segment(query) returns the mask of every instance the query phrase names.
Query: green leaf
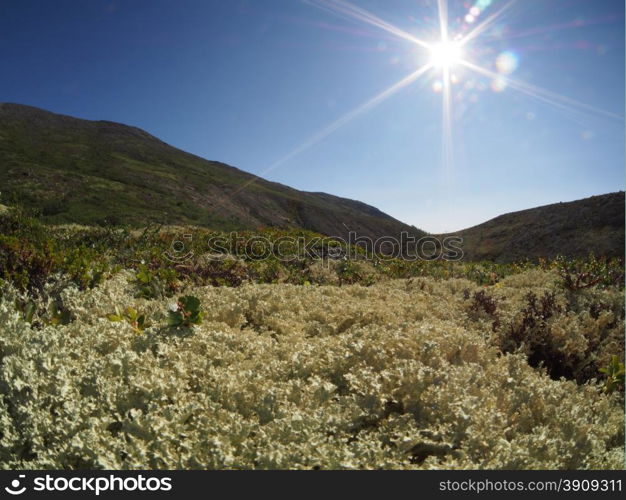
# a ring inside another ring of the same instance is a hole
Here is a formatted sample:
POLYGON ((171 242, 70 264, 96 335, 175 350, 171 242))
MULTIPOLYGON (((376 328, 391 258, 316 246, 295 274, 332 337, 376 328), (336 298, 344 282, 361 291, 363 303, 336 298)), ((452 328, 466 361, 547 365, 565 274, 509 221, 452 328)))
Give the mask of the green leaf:
POLYGON ((147 284, 151 281, 151 276, 149 272, 143 269, 137 273, 136 278, 136 279, 142 283, 147 284))
POLYGON ((169 314, 168 321, 168 325, 174 327, 179 326, 183 324, 183 317, 182 313, 170 311, 169 314))
POLYGON ((138 315, 137 310, 129 306, 125 311, 127 316, 131 322, 136 320, 138 315))
POLYGON ((71 323, 71 315, 69 311, 67 310, 62 310, 60 316, 60 323, 63 325, 67 325, 71 323))
POLYGON ((36 308, 34 303, 30 302, 26 306, 24 310, 24 318, 26 322, 31 323, 32 323, 33 318, 36 308))
POLYGON ((137 318, 137 326, 138 330, 142 331, 146 328, 150 327, 151 323, 147 320, 145 315, 142 315, 137 318))
POLYGON ((186 296, 184 297, 180 297, 179 300, 185 310, 194 312, 199 310, 201 305, 199 299, 193 296, 186 296))
POLYGON ((189 317, 188 322, 191 324, 200 324, 202 321, 202 317, 203 317, 201 312, 196 312, 189 317))

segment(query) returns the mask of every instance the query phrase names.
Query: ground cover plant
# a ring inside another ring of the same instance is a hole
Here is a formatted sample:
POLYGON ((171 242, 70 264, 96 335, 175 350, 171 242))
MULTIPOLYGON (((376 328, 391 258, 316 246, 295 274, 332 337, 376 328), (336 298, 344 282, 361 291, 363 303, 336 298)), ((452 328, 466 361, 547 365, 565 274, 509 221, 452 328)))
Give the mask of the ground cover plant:
MULTIPOLYGON (((241 247, 218 259, 206 255, 206 240, 217 233, 193 228, 150 228, 139 230, 45 226, 19 209, 0 214, 0 468, 307 468, 555 468, 623 468, 624 458, 624 314, 623 261, 597 258, 540 260, 506 264, 387 259, 341 248, 331 256, 321 247, 321 257, 286 261, 276 258, 254 259, 241 247), (171 245, 183 235, 192 259, 172 260, 171 245)), ((248 235, 282 239, 289 231, 262 229, 248 235)), ((310 240, 317 235, 294 230, 310 240)))

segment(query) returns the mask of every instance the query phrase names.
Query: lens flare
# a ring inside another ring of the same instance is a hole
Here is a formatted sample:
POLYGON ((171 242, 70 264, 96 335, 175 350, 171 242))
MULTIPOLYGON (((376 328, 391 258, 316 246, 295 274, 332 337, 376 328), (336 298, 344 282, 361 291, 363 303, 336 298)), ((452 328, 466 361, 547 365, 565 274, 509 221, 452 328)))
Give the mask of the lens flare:
POLYGON ((517 68, 519 64, 519 60, 518 56, 514 53, 509 51, 505 51, 500 54, 497 58, 495 63, 497 69, 501 74, 508 75, 512 74, 517 68))
POLYGON ((505 85, 534 99, 545 103, 569 113, 584 113, 612 119, 620 122, 624 122, 623 116, 567 97, 558 93, 549 91, 540 87, 529 84, 511 77, 499 74, 465 60, 462 60, 460 64, 478 73, 495 80, 502 80, 505 85))
POLYGON ((491 87, 494 92, 499 93, 504 91, 507 87, 507 80, 501 76, 497 76, 491 83, 491 87))
MULTIPOLYGON (((440 75, 432 84, 432 90, 442 96, 442 160, 444 172, 449 173, 454 161, 453 116, 453 100, 462 99, 462 94, 457 93, 452 99, 452 86, 461 82, 453 69, 467 70, 486 78, 494 92, 501 92, 510 88, 538 101, 553 106, 569 113, 587 113, 624 122, 624 116, 601 109, 510 77, 518 68, 520 62, 519 55, 509 50, 499 54, 495 61, 496 71, 492 71, 466 58, 465 52, 476 53, 464 49, 480 38, 501 39, 505 30, 496 24, 519 0, 508 0, 496 11, 485 17, 494 0, 477 0, 473 3, 466 2, 467 13, 459 19, 473 25, 471 29, 455 34, 449 34, 448 19, 448 0, 437 0, 439 31, 437 40, 428 42, 345 0, 301 0, 305 3, 347 19, 357 21, 379 29, 401 40, 408 41, 430 53, 430 61, 411 74, 335 120, 263 171, 264 175, 312 147, 352 120, 383 102, 394 94, 418 80, 434 68, 440 75)), ((475 103, 479 101, 479 94, 489 87, 484 81, 468 79, 463 86, 469 101, 475 103)), ((256 181, 259 177, 255 177, 224 198, 230 198, 256 181)), ((585 140, 593 140, 594 132, 586 129, 581 136, 585 140)), ((530 122, 536 118, 534 112, 528 112, 525 116, 530 122)), ((385 52, 389 47, 381 43, 378 47, 378 52, 385 52)), ((396 55, 390 60, 397 65, 398 59, 396 55)), ((528 36, 527 32, 516 36, 528 36)))

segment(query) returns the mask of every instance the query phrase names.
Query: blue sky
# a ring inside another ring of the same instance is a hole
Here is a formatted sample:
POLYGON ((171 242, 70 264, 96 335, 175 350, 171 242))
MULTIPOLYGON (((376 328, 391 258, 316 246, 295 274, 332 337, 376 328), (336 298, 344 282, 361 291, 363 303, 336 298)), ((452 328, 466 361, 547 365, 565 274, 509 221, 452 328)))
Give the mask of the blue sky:
MULTIPOLYGON (((24 103, 87 119, 106 119, 138 126, 175 146, 212 160, 218 160, 306 191, 323 191, 364 201, 405 222, 433 232, 458 230, 510 211, 624 189, 624 2, 620 0, 518 0, 465 47, 463 59, 492 73, 478 73, 459 63, 450 66, 451 156, 442 155, 442 70, 436 68, 327 134, 328 126, 426 64, 432 57, 426 48, 347 13, 343 3, 325 0, 89 0, 5 0, 0 3, 0 101, 24 103)), ((397 29, 430 43, 440 38, 436 0, 356 0, 351 4, 368 11, 397 29)), ((448 1, 449 32, 467 34, 506 5, 505 0, 448 1), (474 6, 475 18, 465 18, 474 6)))

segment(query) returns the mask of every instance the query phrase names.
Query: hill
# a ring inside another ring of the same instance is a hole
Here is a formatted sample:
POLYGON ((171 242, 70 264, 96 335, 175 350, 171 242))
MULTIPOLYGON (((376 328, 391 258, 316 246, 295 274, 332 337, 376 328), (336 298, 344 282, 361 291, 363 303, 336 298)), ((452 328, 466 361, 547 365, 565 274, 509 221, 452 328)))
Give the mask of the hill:
POLYGON ((151 223, 196 225, 221 230, 254 229, 260 226, 297 227, 328 235, 346 237, 349 230, 355 230, 359 235, 376 238, 406 231, 419 236, 425 234, 366 204, 321 193, 302 192, 277 183, 267 181, 223 163, 207 160, 172 147, 141 129, 107 121, 90 121, 57 114, 29 106, 5 103, 0 105, 0 161, 2 201, 6 203, 16 199, 28 206, 40 208, 44 221, 51 223, 116 224, 144 225, 151 223))
POLYGON ((548 205, 502 215, 486 222, 454 234, 464 237, 464 251, 468 260, 495 260, 501 262, 511 262, 526 258, 550 258, 560 255, 584 257, 593 251, 596 255, 611 256, 624 256, 625 196, 621 191, 575 201, 548 205))
MULTIPOLYGON (((119 225, 144 226, 151 223, 170 225, 191 225, 226 231, 270 227, 304 229, 327 235, 347 238, 349 230, 374 239, 385 236, 397 236, 404 231, 418 237, 427 234, 364 203, 323 193, 299 191, 278 183, 268 181, 223 163, 204 159, 173 147, 141 129, 113 122, 83 120, 24 105, 0 103, 0 203, 11 204, 16 201, 41 211, 43 221, 51 224, 119 225)), ((454 233, 464 239, 463 249, 467 260, 489 260, 511 262, 527 258, 551 258, 559 254, 570 256, 585 256, 590 252, 607 256, 624 256, 624 191, 566 203, 559 203, 503 215, 479 225, 454 233)))

